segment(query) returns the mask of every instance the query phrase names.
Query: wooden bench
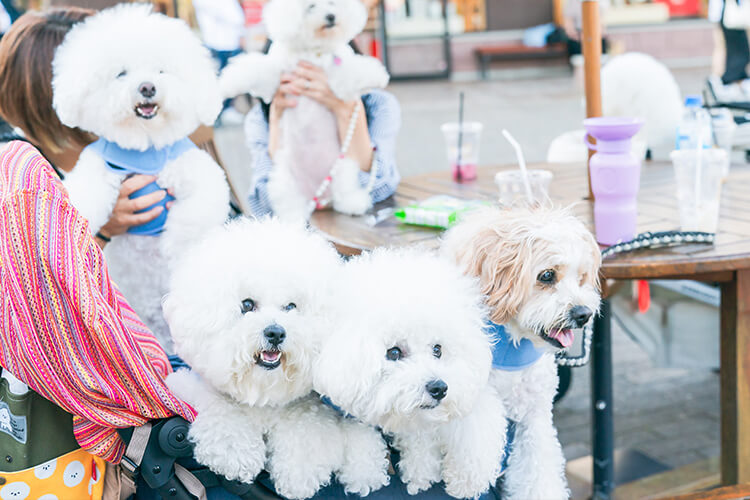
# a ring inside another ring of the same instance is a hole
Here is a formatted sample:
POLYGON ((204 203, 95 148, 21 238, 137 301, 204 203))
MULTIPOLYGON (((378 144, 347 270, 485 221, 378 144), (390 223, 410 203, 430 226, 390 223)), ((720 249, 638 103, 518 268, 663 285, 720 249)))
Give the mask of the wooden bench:
POLYGON ((482 79, 487 79, 489 63, 494 60, 509 61, 518 61, 534 59, 557 59, 568 60, 566 44, 562 43, 556 43, 541 47, 530 47, 520 44, 488 45, 477 46, 474 50, 480 69, 482 79))

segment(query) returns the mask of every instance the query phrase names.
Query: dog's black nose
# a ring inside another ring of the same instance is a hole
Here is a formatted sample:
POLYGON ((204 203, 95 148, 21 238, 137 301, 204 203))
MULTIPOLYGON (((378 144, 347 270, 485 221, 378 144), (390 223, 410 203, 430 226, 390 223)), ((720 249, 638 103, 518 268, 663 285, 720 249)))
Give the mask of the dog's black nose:
POLYGON ((577 327, 582 327, 588 322, 592 315, 592 310, 585 306, 576 306, 571 309, 569 313, 571 320, 575 323, 577 327))
POLYGON ((435 400, 439 401, 443 399, 446 395, 448 388, 447 384, 442 380, 432 380, 426 384, 426 390, 435 400))
POLYGON ((286 336, 285 329, 281 326, 277 324, 273 324, 266 327, 263 332, 266 339, 272 346, 277 347, 283 342, 286 336))
POLYGON ((330 13, 326 15, 325 18, 328 24, 331 25, 335 24, 336 16, 333 14, 330 13))
POLYGON ((150 82, 144 82, 139 85, 138 90, 140 94, 144 97, 148 98, 152 98, 156 93, 156 89, 154 84, 150 82))

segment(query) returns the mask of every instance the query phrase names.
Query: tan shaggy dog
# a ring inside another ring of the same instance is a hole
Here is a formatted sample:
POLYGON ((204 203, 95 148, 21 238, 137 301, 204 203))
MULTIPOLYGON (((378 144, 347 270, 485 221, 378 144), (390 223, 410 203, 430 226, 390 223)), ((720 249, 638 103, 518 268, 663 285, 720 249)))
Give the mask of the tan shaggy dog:
POLYGON ((552 419, 552 405, 558 382, 555 363, 555 354, 570 347, 574 339, 573 329, 582 328, 598 310, 600 300, 598 275, 602 257, 595 239, 582 223, 567 210, 540 208, 483 209, 472 214, 445 235, 442 252, 456 261, 466 274, 479 278, 491 321, 504 327, 511 348, 527 347, 535 356, 529 366, 493 369, 490 382, 502 396, 508 411, 508 418, 516 423, 516 433, 503 483, 503 499, 560 499, 569 497, 564 471, 565 462, 552 419))

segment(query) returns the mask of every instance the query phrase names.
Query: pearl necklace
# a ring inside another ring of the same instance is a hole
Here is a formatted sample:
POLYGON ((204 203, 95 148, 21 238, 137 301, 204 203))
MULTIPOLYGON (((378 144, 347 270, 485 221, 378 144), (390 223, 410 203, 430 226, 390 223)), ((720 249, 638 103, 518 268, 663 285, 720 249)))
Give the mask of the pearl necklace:
MULTIPOLYGON (((320 209, 326 206, 330 200, 321 198, 330 185, 338 167, 340 163, 344 158, 350 146, 356 126, 360 110, 359 103, 355 103, 348 125, 346 134, 342 143, 338 157, 328 174, 321 183, 310 201, 308 205, 308 219, 316 209, 320 209)), ((375 152, 376 148, 373 145, 373 158, 370 171, 370 179, 366 188, 368 194, 372 189, 377 172, 377 163, 375 157, 375 152)))

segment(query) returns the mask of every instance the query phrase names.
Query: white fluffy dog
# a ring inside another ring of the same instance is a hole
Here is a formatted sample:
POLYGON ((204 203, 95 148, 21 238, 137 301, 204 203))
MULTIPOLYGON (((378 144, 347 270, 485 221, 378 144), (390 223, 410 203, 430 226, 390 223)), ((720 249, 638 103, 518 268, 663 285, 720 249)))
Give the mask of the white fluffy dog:
MULTIPOLYGON (((150 5, 119 5, 92 16, 72 29, 56 52, 53 65, 54 106, 63 124, 95 133, 101 139, 83 150, 73 171, 65 179, 64 183, 76 208, 88 219, 93 234, 107 222, 118 197, 121 182, 131 173, 146 173, 159 176, 156 181, 139 192, 170 188, 175 198, 173 206, 152 223, 132 229, 130 233, 115 237, 105 249, 111 275, 131 304, 167 350, 172 350, 168 331, 162 316, 161 299, 167 288, 168 271, 175 257, 193 240, 210 228, 221 225, 228 214, 229 192, 223 172, 208 154, 195 147, 186 137, 201 124, 212 124, 221 109, 221 96, 213 64, 207 51, 184 22, 151 12, 150 5)), ((133 208, 140 208, 136 197, 133 208)))
POLYGON ((503 210, 492 208, 473 213, 446 234, 442 249, 446 255, 453 257, 469 276, 479 277, 492 322, 505 326, 509 347, 529 348, 535 356, 528 366, 492 370, 491 383, 503 398, 510 420, 516 422, 516 431, 503 484, 503 498, 518 500, 567 498, 569 494, 565 478, 564 459, 552 418, 553 399, 558 385, 554 355, 572 344, 574 337, 572 329, 583 327, 598 309, 600 298, 598 292, 598 273, 601 260, 599 248, 591 234, 579 220, 564 210, 518 208, 503 210))
POLYGON ((602 68, 601 81, 603 116, 626 116, 642 118, 645 125, 636 137, 645 141, 654 158, 668 158, 670 152, 674 149, 676 132, 683 110, 683 105, 680 90, 672 74, 666 66, 647 54, 633 52, 614 57, 602 68))
POLYGON ((312 368, 323 339, 330 329, 329 316, 332 278, 338 274, 339 259, 334 249, 319 237, 297 226, 286 225, 275 219, 260 222, 241 220, 208 235, 204 241, 186 254, 176 270, 164 306, 178 353, 192 368, 192 372, 180 371, 166 379, 171 389, 199 411, 188 437, 195 443, 195 459, 228 478, 250 483, 266 465, 278 493, 287 498, 308 498, 329 481, 333 471, 348 492, 364 495, 388 483, 387 447, 377 430, 339 416, 312 392, 312 368))
POLYGON ((436 255, 415 251, 376 250, 373 254, 360 257, 348 264, 339 295, 340 312, 334 334, 327 340, 315 369, 315 388, 346 412, 364 422, 378 426, 393 439, 393 446, 400 451, 399 471, 409 494, 416 494, 443 480, 447 493, 458 498, 473 498, 488 490, 499 475, 504 451, 506 426, 503 404, 488 383, 491 360, 491 341, 483 329, 483 309, 475 281, 462 275, 456 266, 436 255))
MULTIPOLYGON (((368 90, 385 87, 389 78, 385 69, 377 59, 355 54, 347 43, 364 28, 367 18, 366 10, 360 0, 272 0, 264 9, 263 16, 272 45, 268 54, 248 54, 234 58, 223 72, 220 79, 224 94, 229 97, 248 92, 270 103, 279 85, 282 72, 293 70, 299 61, 307 61, 322 67, 328 76, 328 84, 336 96, 345 101, 355 100, 368 90)), ((310 206, 321 183, 335 165, 330 188, 334 209, 340 212, 357 215, 365 212, 372 204, 369 192, 376 173, 372 172, 368 186, 361 186, 359 179, 360 168, 354 160, 339 157, 341 149, 336 119, 332 113, 320 103, 303 96, 299 98, 296 106, 285 110, 281 118, 279 146, 274 155, 274 166, 268 182, 268 192, 274 213, 279 217, 293 219, 307 219, 310 215, 310 206)))

